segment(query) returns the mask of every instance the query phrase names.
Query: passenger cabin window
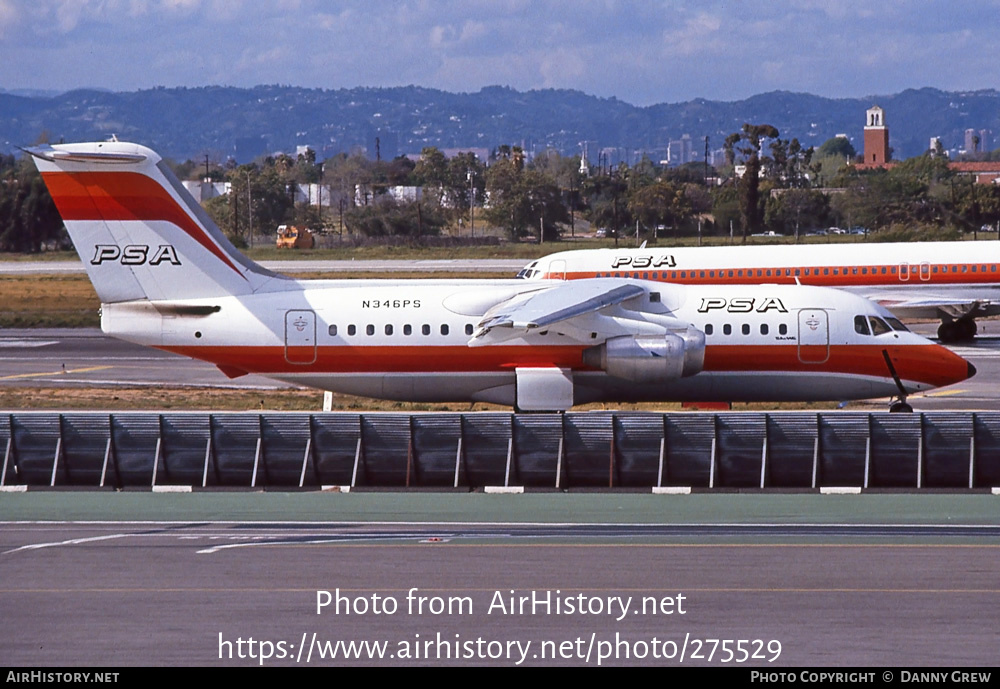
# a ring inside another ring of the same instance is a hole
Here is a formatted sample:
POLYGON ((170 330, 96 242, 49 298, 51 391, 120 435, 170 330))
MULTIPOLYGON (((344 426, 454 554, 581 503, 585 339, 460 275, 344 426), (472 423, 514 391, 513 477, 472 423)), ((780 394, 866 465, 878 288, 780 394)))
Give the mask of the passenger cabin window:
POLYGON ((386 325, 385 326, 384 331, 386 336, 392 336, 394 331, 392 325, 388 324, 386 325))
POLYGON ((472 324, 466 324, 465 329, 465 334, 469 336, 473 335, 474 329, 474 328, 472 324))
POLYGON ((335 325, 330 325, 328 331, 330 336, 333 337, 337 336, 337 326, 335 325))
POLYGON ((409 324, 405 324, 403 328, 403 334, 406 336, 410 336, 412 333, 412 326, 409 324))
POLYGON ((709 336, 713 334, 714 330, 714 328, 712 324, 706 324, 704 330, 705 334, 709 336))
POLYGON ((424 324, 423 326, 422 324, 422 334, 426 336, 430 335, 431 329, 429 325, 428 324, 424 324))
POLYGON ((375 328, 373 324, 370 324, 366 326, 366 332, 368 336, 373 336, 375 331, 375 328))
POLYGON ((782 335, 786 335, 788 331, 787 325, 785 324, 779 324, 779 334, 782 335))
POLYGON ((352 324, 350 326, 349 324, 347 331, 349 336, 354 336, 356 333, 356 326, 352 324))
POLYGON ((761 324, 760 327, 760 334, 763 335, 767 335, 769 332, 769 328, 767 324, 761 324))
POLYGON ((743 324, 741 328, 741 331, 743 335, 749 335, 751 330, 751 328, 749 324, 743 324))
POLYGON ((449 334, 449 326, 446 324, 442 324, 440 328, 440 335, 445 336, 449 334))
POLYGON ((727 335, 731 335, 732 333, 732 326, 729 324, 725 324, 723 327, 723 334, 727 335))

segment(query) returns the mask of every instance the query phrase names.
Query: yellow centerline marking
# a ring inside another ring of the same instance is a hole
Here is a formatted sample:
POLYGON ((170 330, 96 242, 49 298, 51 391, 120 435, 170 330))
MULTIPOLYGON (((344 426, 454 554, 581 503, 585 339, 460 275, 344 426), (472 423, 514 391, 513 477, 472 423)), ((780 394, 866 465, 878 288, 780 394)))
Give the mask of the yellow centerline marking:
POLYGON ((0 377, 0 381, 5 380, 54 376, 59 376, 72 374, 84 373, 110 369, 114 366, 94 366, 85 368, 61 371, 21 374, 0 377))
POLYGON ((924 397, 946 397, 949 395, 960 395, 964 393, 968 392, 968 390, 943 390, 940 392, 929 392, 924 394, 924 397))

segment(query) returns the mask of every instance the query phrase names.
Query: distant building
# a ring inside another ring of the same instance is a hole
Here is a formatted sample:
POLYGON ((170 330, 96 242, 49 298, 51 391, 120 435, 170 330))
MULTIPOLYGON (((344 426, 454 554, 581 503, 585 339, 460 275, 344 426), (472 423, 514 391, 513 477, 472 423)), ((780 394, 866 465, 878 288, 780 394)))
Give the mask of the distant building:
POLYGON ((605 173, 611 171, 625 161, 625 153, 623 149, 618 147, 605 147, 600 149, 598 157, 598 167, 605 173))
POLYGON ((354 205, 359 206, 365 206, 375 203, 383 203, 390 200, 400 203, 412 203, 422 200, 424 196, 424 187, 410 186, 401 186, 375 187, 365 184, 359 184, 355 186, 354 205))
POLYGON ((989 145, 990 139, 990 131, 986 129, 978 130, 971 128, 965 130, 964 137, 964 152, 967 154, 974 154, 987 152, 991 149, 989 145))
POLYGON ((985 162, 965 161, 949 163, 948 167, 952 170, 960 174, 973 176, 976 183, 983 184, 1000 184, 1000 161, 985 162))
POLYGON ((690 135, 685 134, 678 140, 671 140, 668 145, 667 150, 667 165, 674 167, 685 164, 693 161, 693 145, 690 135))
POLYGON ((391 186, 386 189, 386 195, 398 202, 403 203, 413 203, 422 200, 424 191, 423 187, 415 186, 391 186))
POLYGON ((456 148, 444 148, 440 149, 444 156, 449 159, 464 153, 471 153, 481 162, 486 163, 489 159, 489 149, 480 147, 460 147, 456 148))
POLYGON ((227 182, 214 182, 208 178, 202 181, 182 181, 184 187, 198 203, 202 203, 210 199, 230 194, 231 188, 231 183, 227 182))
MULTIPOLYGON (((891 168, 896 164, 889 160, 888 129, 885 124, 884 113, 880 107, 874 105, 867 113, 865 129, 865 145, 864 162, 858 165, 859 169, 891 168)), ((1000 184, 1000 161, 986 162, 969 162, 949 162, 948 168, 960 174, 972 176, 977 184, 1000 184)), ((980 137, 979 141, 986 140, 989 134, 988 130, 977 130, 968 129, 966 133, 966 146, 977 143, 975 137, 980 137)), ((939 137, 931 137, 930 142, 930 150, 933 155, 942 150, 939 137)))
POLYGON ((313 184, 296 184, 294 190, 294 202, 297 204, 306 204, 310 206, 330 208, 337 207, 342 199, 349 201, 350 196, 338 190, 333 190, 330 185, 313 184))
MULTIPOLYGON (((458 147, 456 148, 441 148, 439 149, 446 159, 450 159, 460 154, 471 153, 482 163, 488 165, 490 161, 490 152, 488 148, 474 147, 458 147)), ((415 163, 419 162, 422 158, 422 153, 409 153, 404 156, 415 163)))
POLYGON ((885 167, 890 160, 889 139, 889 133, 883 109, 875 104, 866 113, 866 123, 864 129, 864 165, 874 167, 885 167))

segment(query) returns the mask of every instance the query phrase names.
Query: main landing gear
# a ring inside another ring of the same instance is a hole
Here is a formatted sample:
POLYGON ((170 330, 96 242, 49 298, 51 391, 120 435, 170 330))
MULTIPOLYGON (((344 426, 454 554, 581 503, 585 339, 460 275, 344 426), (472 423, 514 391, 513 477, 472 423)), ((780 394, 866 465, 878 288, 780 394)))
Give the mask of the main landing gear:
POLYGON ((944 322, 940 325, 937 333, 939 341, 943 343, 968 342, 975 338, 977 331, 977 324, 973 318, 963 317, 958 319, 944 322))

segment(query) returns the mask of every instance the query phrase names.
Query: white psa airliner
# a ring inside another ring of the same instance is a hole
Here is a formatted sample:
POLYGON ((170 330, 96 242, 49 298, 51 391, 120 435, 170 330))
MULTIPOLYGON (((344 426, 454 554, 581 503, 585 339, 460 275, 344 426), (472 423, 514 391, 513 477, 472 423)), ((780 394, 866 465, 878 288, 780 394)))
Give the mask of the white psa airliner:
POLYGON ((883 305, 899 318, 930 318, 942 320, 937 334, 942 342, 970 341, 977 332, 976 318, 1000 314, 1000 241, 930 242, 717 247, 687 247, 577 250, 555 253, 533 262, 520 272, 519 277, 543 279, 564 279, 624 277, 693 285, 717 284, 740 285, 767 283, 813 285, 840 288, 866 297, 883 305))
POLYGON ((236 251, 151 149, 133 144, 110 142, 50 146, 30 150, 101 300, 103 331, 123 339, 210 362, 232 377, 254 373, 310 387, 385 399, 417 401, 482 401, 514 406, 521 410, 564 410, 589 401, 666 401, 839 400, 897 396, 897 409, 906 410, 905 395, 966 380, 976 369, 948 350, 908 331, 884 309, 863 298, 828 289, 790 285, 682 285, 630 279, 550 280, 298 280, 266 271, 236 251))

